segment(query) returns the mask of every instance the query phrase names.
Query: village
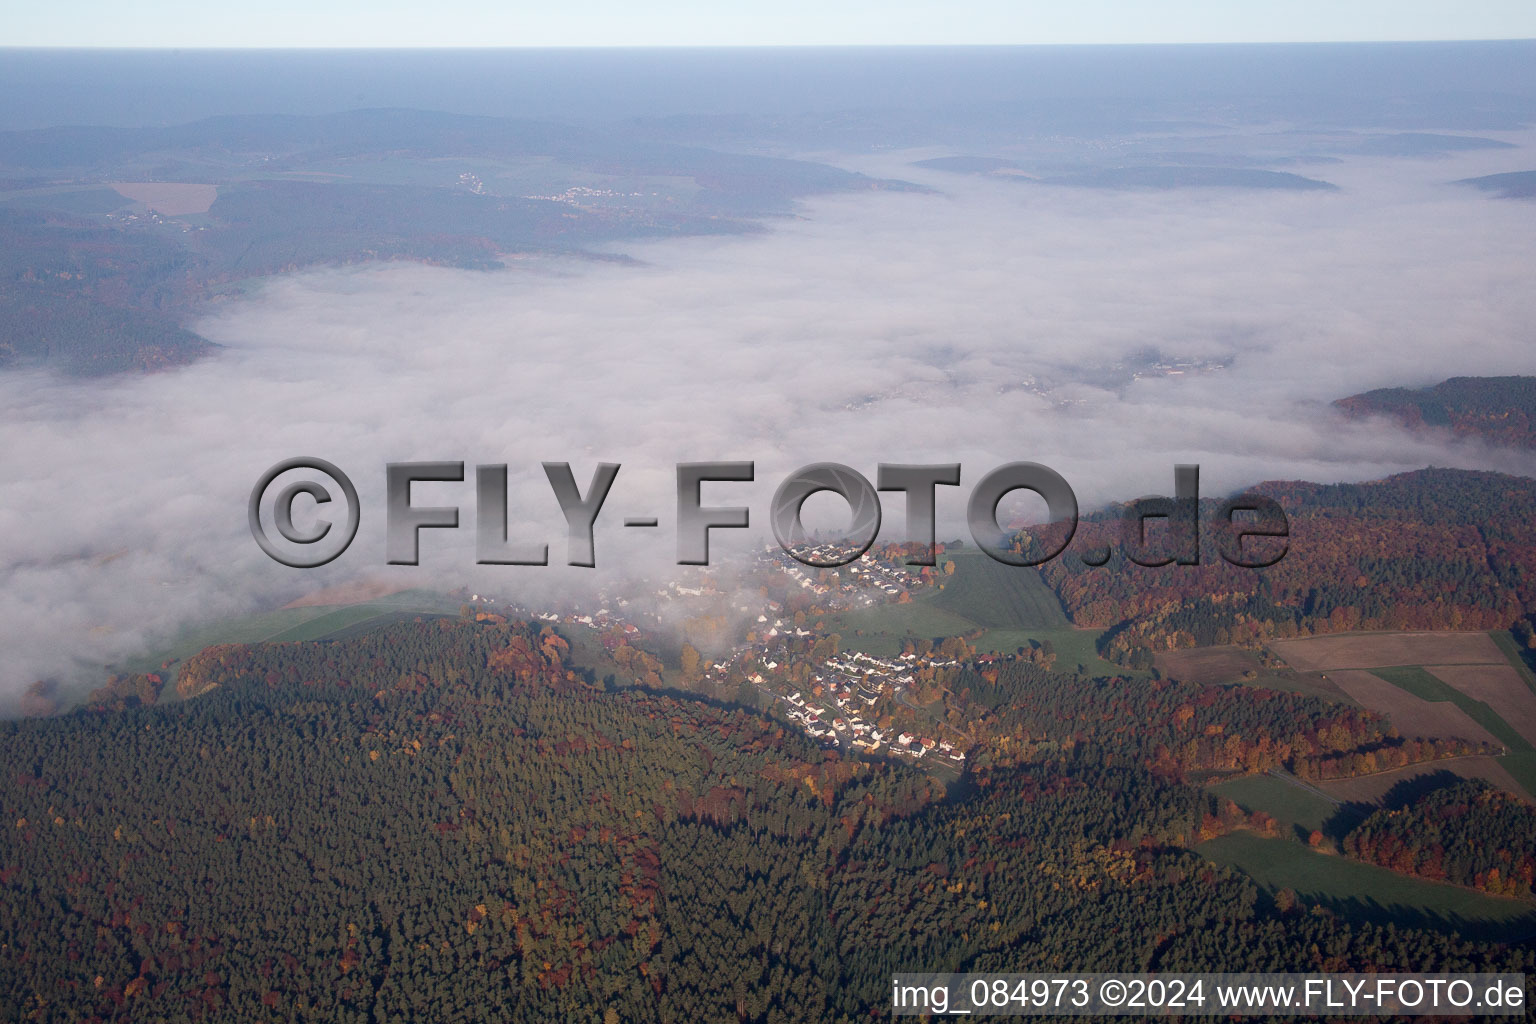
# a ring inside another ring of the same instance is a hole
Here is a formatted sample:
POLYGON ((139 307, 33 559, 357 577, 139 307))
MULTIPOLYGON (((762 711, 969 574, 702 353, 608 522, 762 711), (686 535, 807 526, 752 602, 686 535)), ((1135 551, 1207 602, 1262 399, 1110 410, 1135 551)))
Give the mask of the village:
MULTIPOLYGON (((954 729, 926 716, 911 692, 920 672, 958 667, 956 658, 912 651, 888 657, 838 649, 837 637, 813 628, 803 615, 786 618, 785 601, 797 591, 811 596, 829 612, 910 600, 927 578, 868 553, 837 569, 812 569, 776 549, 762 551, 744 579, 725 580, 713 569, 699 569, 689 578, 628 595, 600 590, 594 606, 535 609, 503 608, 505 615, 525 615, 548 624, 593 632, 609 656, 622 646, 636 647, 680 621, 693 606, 727 610, 741 624, 733 643, 710 659, 700 659, 698 681, 706 692, 737 693, 750 686, 756 703, 826 748, 962 771, 966 763, 965 741, 954 729), (765 597, 763 582, 776 576, 785 600, 765 597), (887 724, 897 717, 904 725, 887 724)), ((496 597, 476 593, 468 596, 482 616, 495 615, 496 597)), ((829 561, 836 549, 811 548, 815 556, 829 561)))
MULTIPOLYGON (((877 705, 883 695, 902 701, 907 686, 913 681, 911 670, 918 656, 907 652, 894 661, 855 652, 824 661, 821 671, 813 677, 822 694, 806 700, 799 691, 774 696, 786 706, 785 717, 801 726, 809 737, 840 748, 846 743, 850 748, 870 754, 882 753, 917 760, 932 753, 958 767, 964 765, 965 753, 946 740, 903 731, 892 737, 861 717, 861 712, 877 705)), ((759 674, 751 678, 756 685, 767 687, 767 680, 759 674)))

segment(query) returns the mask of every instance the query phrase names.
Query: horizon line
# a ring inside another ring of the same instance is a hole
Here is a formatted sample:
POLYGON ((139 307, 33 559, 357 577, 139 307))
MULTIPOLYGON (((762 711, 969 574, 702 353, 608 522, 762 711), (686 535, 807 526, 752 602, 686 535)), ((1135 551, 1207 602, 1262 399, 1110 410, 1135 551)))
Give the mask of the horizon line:
POLYGON ((394 53, 548 51, 769 50, 975 50, 1119 48, 1126 49, 1185 48, 1243 46, 1283 47, 1306 46, 1478 44, 1536 43, 1536 36, 1523 37, 1422 37, 1260 40, 1247 39, 1182 41, 1139 41, 965 42, 883 42, 735 43, 731 42, 619 44, 591 43, 478 44, 384 45, 357 45, 314 43, 238 45, 210 44, 114 45, 83 43, 0 43, 0 52, 34 51, 71 52, 200 53, 305 52, 390 52, 394 53))

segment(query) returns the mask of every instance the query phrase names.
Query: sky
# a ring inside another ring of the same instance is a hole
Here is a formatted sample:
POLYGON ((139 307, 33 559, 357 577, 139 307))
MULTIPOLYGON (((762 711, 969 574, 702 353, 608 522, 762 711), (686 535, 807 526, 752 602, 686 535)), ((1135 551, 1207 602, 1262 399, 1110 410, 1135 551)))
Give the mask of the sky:
POLYGON ((8 4, 0 45, 23 47, 561 47, 811 45, 1106 44, 1495 39, 1536 38, 1536 3, 1526 0, 1292 0, 1281 2, 1203 0, 1151 3, 1134 0, 850 0, 783 0, 774 4, 700 0, 587 0, 578 4, 492 0, 261 0, 209 3, 204 0, 152 0, 128 5, 116 0, 54 0, 50 3, 8 4))

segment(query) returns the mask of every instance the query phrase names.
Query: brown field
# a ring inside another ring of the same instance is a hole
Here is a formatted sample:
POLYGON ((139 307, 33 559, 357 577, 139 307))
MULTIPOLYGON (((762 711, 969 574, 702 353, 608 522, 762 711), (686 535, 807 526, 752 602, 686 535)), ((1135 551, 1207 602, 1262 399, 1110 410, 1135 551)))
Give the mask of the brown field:
POLYGON ((1191 648, 1160 652, 1154 658, 1156 666, 1165 676, 1199 684, 1225 683, 1241 679, 1244 673, 1250 671, 1262 674, 1265 670, 1254 654, 1241 648, 1230 646, 1191 648))
POLYGON ((1462 665, 1508 665, 1506 658, 1485 632, 1441 632, 1345 633, 1271 642, 1271 649, 1297 670, 1329 672, 1342 669, 1363 669, 1397 666, 1462 665))
POLYGON ((1155 655, 1156 668, 1165 676, 1204 685, 1241 684, 1309 695, 1332 701, 1348 702, 1351 698, 1321 674, 1272 669, 1265 667, 1254 653, 1234 645, 1164 651, 1155 655))
POLYGON ((1503 747, 1500 742, 1459 708, 1448 702, 1430 702, 1407 692, 1367 671, 1359 670, 1345 670, 1333 673, 1329 678, 1364 707, 1385 714, 1401 735, 1410 738, 1458 738, 1503 747))
POLYGON ((1313 783, 1319 789, 1336 799, 1345 802, 1376 803, 1398 783, 1440 771, 1446 771, 1466 779, 1481 779, 1531 803, 1531 795, 1525 792, 1492 756, 1474 756, 1445 760, 1426 762, 1367 776, 1313 783))
POLYGON ((1536 746, 1536 694, 1527 686, 1519 672, 1512 666, 1506 663, 1499 665, 1454 665, 1430 667, 1426 670, 1451 686, 1475 700, 1485 703, 1524 738, 1536 746))
POLYGON ((408 589, 408 585, 378 581, 355 581, 326 588, 306 595, 284 605, 285 609, 292 608, 362 604, 408 589))
POLYGON ((126 198, 139 202, 164 216, 177 216, 207 212, 217 197, 217 187, 209 184, 150 182, 113 183, 110 187, 126 198))

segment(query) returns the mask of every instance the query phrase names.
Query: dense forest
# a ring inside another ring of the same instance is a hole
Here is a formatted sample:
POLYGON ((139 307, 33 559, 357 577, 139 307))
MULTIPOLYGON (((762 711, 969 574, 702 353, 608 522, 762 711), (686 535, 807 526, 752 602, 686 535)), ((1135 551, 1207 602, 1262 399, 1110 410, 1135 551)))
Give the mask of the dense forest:
MULTIPOLYGON (((753 711, 591 680, 567 664, 565 642, 551 630, 517 624, 442 619, 400 623, 349 641, 214 647, 183 668, 184 700, 161 703, 155 677, 123 677, 101 691, 92 709, 0 726, 0 950, 0 1015, 9 1020, 620 1021, 852 1021, 885 1016, 890 974, 908 969, 1536 970, 1529 948, 1466 941, 1439 931, 1354 924, 1315 908, 1276 905, 1250 883, 1181 848, 1226 821, 1234 808, 1143 764, 1149 744, 1132 729, 1097 728, 1092 742, 989 759, 953 795, 903 765, 839 758, 753 711)), ((1284 733, 1258 701, 1244 730, 1284 733)), ((1305 706, 1302 734, 1331 735, 1331 724, 1305 706)), ((1363 716, 1340 744, 1371 734, 1363 716)), ((1100 702, 1100 717, 1136 709, 1100 702)))
POLYGON ((1256 644, 1265 639, 1361 629, 1506 629, 1536 609, 1536 536, 1529 527, 1536 505, 1536 480, 1488 472, 1428 469, 1359 484, 1265 483, 1251 490, 1278 500, 1289 521, 1288 551, 1276 564, 1260 569, 1239 568, 1222 560, 1210 539, 1220 502, 1201 502, 1205 533, 1199 565, 1138 566, 1121 551, 1122 507, 1083 518, 1069 551, 1040 568, 1075 624, 1110 628, 1104 643, 1106 655, 1133 665, 1149 665, 1152 650, 1231 643, 1256 644), (1106 546, 1113 550, 1107 565, 1086 565, 1078 553, 1106 546))
POLYGON ((1464 780, 1430 791, 1404 807, 1375 811, 1344 837, 1343 848, 1351 856, 1408 874, 1467 886, 1498 895, 1531 896, 1536 889, 1536 808, 1479 780, 1464 780))
POLYGON ((1457 435, 1475 437, 1494 444, 1524 448, 1536 448, 1536 376, 1511 376, 1503 377, 1457 377, 1420 389, 1394 388, 1378 389, 1340 399, 1333 404, 1351 418, 1382 415, 1396 420, 1408 429, 1445 428, 1457 435))
POLYGON ((0 366, 46 364, 79 375, 153 369, 184 363, 213 348, 210 343, 182 327, 177 309, 198 289, 188 283, 198 263, 176 243, 147 232, 130 232, 62 214, 0 208, 0 366))

